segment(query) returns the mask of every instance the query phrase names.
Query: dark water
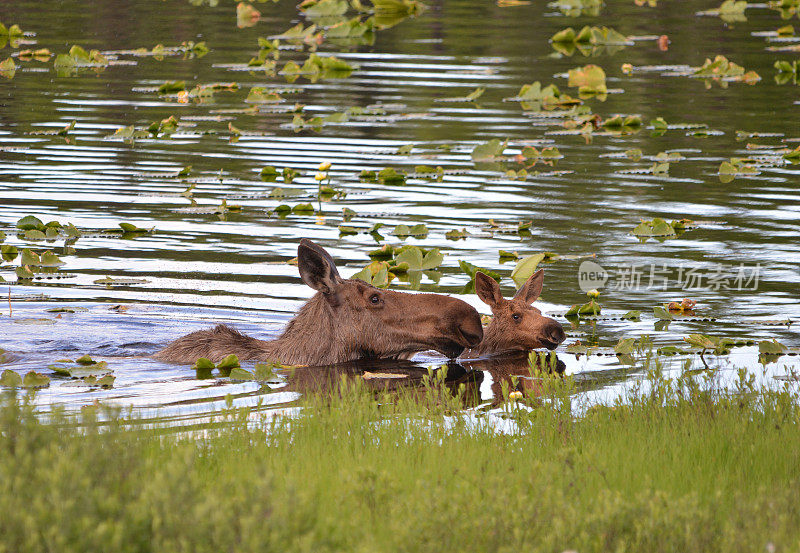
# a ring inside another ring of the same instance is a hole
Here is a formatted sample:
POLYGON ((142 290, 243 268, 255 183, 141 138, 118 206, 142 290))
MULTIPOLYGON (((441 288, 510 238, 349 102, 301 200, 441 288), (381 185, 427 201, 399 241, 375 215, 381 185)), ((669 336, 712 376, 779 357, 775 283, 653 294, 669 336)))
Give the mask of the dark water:
MULTIPOLYGON (((522 256, 550 250, 567 257, 548 264, 540 308, 556 316, 587 299, 578 282, 578 267, 589 254, 619 282, 632 266, 641 274, 641 285, 601 289, 602 319, 571 326, 567 342, 558 350, 569 372, 613 392, 632 375, 612 357, 577 357, 562 350, 575 341, 609 347, 622 338, 651 334, 656 345, 677 344, 690 332, 761 340, 775 338, 791 348, 800 347, 796 327, 765 322, 800 318, 800 194, 797 167, 781 160, 779 153, 800 143, 800 87, 775 83, 774 61, 796 57, 767 48, 795 44, 752 35, 785 25, 778 12, 761 7, 747 8, 747 21, 729 24, 694 12, 716 7, 717 2, 660 2, 656 8, 639 7, 629 0, 608 1, 598 16, 569 17, 542 2, 506 7, 475 1, 430 2, 424 14, 375 33, 374 45, 342 46, 326 40, 318 50, 359 66, 349 78, 287 83, 283 76, 240 70, 258 51, 257 38, 281 33, 298 22, 310 23, 291 2, 254 4, 264 15, 253 27, 238 29, 234 3, 198 7, 181 0, 161 0, 41 3, 22 1, 0 3, 0 21, 26 30, 22 45, 0 49, 0 60, 28 47, 66 53, 73 44, 110 53, 110 66, 58 77, 52 61, 18 61, 14 78, 0 78, 0 226, 7 244, 58 253, 65 278, 15 283, 19 258, 0 266, 12 304, 0 306, 0 347, 12 352, 3 368, 43 371, 57 359, 88 354, 108 361, 118 379, 110 390, 65 386, 67 379, 55 377, 39 400, 76 406, 104 398, 188 417, 217 408, 227 393, 242 401, 284 406, 298 396, 280 383, 265 393, 257 384, 195 379, 194 370, 154 362, 145 357, 179 335, 223 320, 259 336, 273 336, 310 293, 290 263, 300 237, 310 237, 331 251, 345 277, 365 266, 377 242, 369 233, 340 237, 343 207, 357 212, 348 224, 362 229, 384 222, 384 243, 400 244, 390 229, 398 224, 425 223, 430 231, 425 239, 408 238, 405 242, 445 253, 439 285, 423 278, 422 290, 458 294, 468 281, 459 259, 508 275, 515 263, 500 264, 498 250, 515 250, 522 256), (638 114, 645 125, 632 134, 565 135, 560 116, 526 111, 514 98, 522 85, 538 80, 577 97, 562 74, 589 62, 604 67, 612 94, 584 102, 600 117, 638 114), (565 156, 552 167, 537 164, 525 180, 508 179, 504 171, 521 165, 476 163, 469 156, 475 145, 494 138, 510 140, 504 155, 513 157, 526 146, 555 146, 565 156), (13 224, 27 214, 97 232, 125 221, 156 232, 131 239, 89 231, 67 250, 63 240, 30 242, 18 236, 13 224), (637 39, 625 46, 559 57, 547 39, 560 29, 585 25, 608 26, 637 39), (757 84, 711 82, 642 68, 655 65, 698 66, 718 53, 762 76, 757 84), (269 213, 279 204, 316 203, 314 172, 323 161, 332 162, 331 183, 347 197, 324 202, 320 214, 280 218, 269 213), (358 172, 393 167, 413 172, 416 165, 443 166, 443 181, 411 177, 404 186, 359 181, 358 172), (630 233, 641 219, 700 220, 700 226, 674 239, 641 241, 630 233), (236 81, 238 90, 217 92, 210 100, 182 102, 154 90, 165 81, 185 80, 187 86, 236 81), (305 105, 304 118, 361 107, 381 113, 296 133, 291 126, 294 104, 305 105), (134 145, 107 136, 125 125, 145 126, 173 115, 182 122, 171 138, 137 140, 134 145), (693 320, 675 320, 664 330, 654 329, 653 307, 686 296, 699 302, 693 320), (173 54, 162 59, 112 52, 204 40, 211 51, 201 58, 173 54), (254 85, 283 90, 283 103, 263 105, 257 113, 237 113, 254 85), (759 173, 722 183, 717 173, 722 160, 755 156, 759 173), (295 168, 303 173, 291 184, 263 182, 258 174, 265 165, 295 168), (754 280, 742 289, 708 286, 708 275, 741 271, 754 280), (672 163, 667 176, 628 171, 649 168, 659 152, 680 152, 685 159, 672 163), (242 205, 241 212, 219 215, 187 212, 191 200, 179 194, 192 184, 195 206, 242 205), (707 137, 679 127, 655 137, 645 126, 658 116, 675 126, 706 125, 707 137), (489 230, 489 219, 506 226, 532 220, 530 235, 489 230), (435 101, 467 94, 479 86, 487 89, 476 103, 435 101), (276 186, 297 189, 304 195, 276 200, 266 195, 276 186), (141 279, 147 282, 107 286, 93 282, 104 277, 141 279), (609 320, 631 310, 642 311, 641 322, 609 320), (62 128, 73 120, 78 123, 67 137, 40 134, 62 128), (683 288, 688 270, 704 279, 690 291, 683 288), (467 228, 466 240, 446 240, 445 232, 467 228), (622 154, 638 147, 645 157, 635 162, 622 154), (737 140, 737 131, 769 134, 737 140), (175 172, 191 164, 190 176, 178 179, 175 172), (666 51, 651 38, 668 35, 666 51), (57 316, 50 308, 83 308, 57 316), (410 153, 397 155, 398 146, 414 144, 410 153), (230 123, 243 132, 231 141, 230 123), (639 69, 625 75, 625 62, 639 69), (660 277, 650 286, 651 270, 660 277)), ((761 372, 753 345, 714 362, 726 372, 743 365, 761 372)), ((282 48, 277 69, 290 59, 302 64, 309 52, 282 48)), ((798 358, 785 356, 769 367, 770 374, 785 375, 798 358)), ((477 386, 483 403, 493 401, 491 373, 477 386)), ((462 295, 482 311, 488 311, 474 295, 462 295)), ((513 293, 512 280, 503 279, 504 292, 513 293)), ((422 364, 441 358, 421 356, 422 364)))

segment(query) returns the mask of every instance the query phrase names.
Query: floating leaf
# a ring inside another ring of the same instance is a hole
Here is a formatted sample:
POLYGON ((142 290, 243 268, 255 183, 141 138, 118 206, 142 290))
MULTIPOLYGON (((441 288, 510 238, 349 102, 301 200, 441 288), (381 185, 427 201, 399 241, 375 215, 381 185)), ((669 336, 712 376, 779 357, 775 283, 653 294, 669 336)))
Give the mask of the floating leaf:
POLYGON ((30 230, 35 229, 40 230, 44 230, 45 226, 41 220, 36 217, 32 216, 25 216, 18 220, 16 224, 16 228, 23 230, 30 230))
POLYGON ((748 4, 746 0, 725 0, 718 9, 718 11, 721 15, 742 14, 746 9, 748 4))
POLYGON ((22 377, 17 373, 9 369, 5 369, 0 374, 0 386, 7 387, 20 387, 23 381, 22 377))
POLYGON ((685 222, 681 221, 673 221, 671 224, 660 218, 655 218, 650 221, 643 220, 638 226, 633 229, 632 233, 636 236, 644 238, 649 237, 673 237, 677 236, 676 229, 685 230, 685 222))
POLYGON ((669 321, 673 320, 673 316, 668 310, 661 306, 655 306, 653 309, 653 313, 656 319, 662 320, 669 321))
POLYGON ((16 267, 15 271, 16 275, 19 280, 32 280, 35 276, 28 266, 16 267))
POLYGON ((270 191, 270 193, 266 196, 269 198, 284 198, 301 195, 303 192, 300 190, 291 188, 287 189, 279 187, 276 187, 270 191))
POLYGON ((704 350, 707 349, 714 349, 718 346, 719 342, 711 337, 705 335, 699 334, 692 334, 684 338, 685 341, 691 345, 698 347, 704 350))
POLYGON ((664 346, 657 349, 657 353, 660 355, 670 356, 674 355, 678 355, 684 353, 684 352, 675 346, 664 346))
POLYGON ((377 180, 384 184, 389 185, 400 185, 405 183, 406 175, 397 171, 391 167, 387 167, 377 173, 377 180))
POLYGON ((250 4, 241 1, 236 7, 237 25, 240 28, 251 27, 255 25, 261 17, 261 13, 250 4))
POLYGON ((479 267, 463 260, 459 260, 459 265, 463 272, 464 272, 469 276, 471 280, 472 285, 474 283, 475 275, 479 271, 494 279, 495 281, 500 282, 501 280, 501 275, 496 272, 483 267, 479 267))
POLYGON ((275 181, 280 174, 275 167, 271 166, 265 166, 260 173, 260 177, 263 181, 270 182, 275 181))
POLYGON ((198 358, 195 364, 192 368, 196 370, 212 370, 215 368, 215 364, 207 358, 200 357, 202 358, 198 358))
POLYGON ((634 338, 628 338, 624 339, 620 339, 618 343, 614 346, 614 350, 616 354, 630 354, 635 351, 636 339, 634 338))
POLYGON ((186 85, 185 81, 179 80, 181 81, 167 81, 160 85, 157 90, 159 94, 173 94, 182 91, 186 91, 186 85))
POLYGON ((83 377, 82 382, 83 384, 89 386, 99 386, 105 388, 111 388, 115 381, 116 377, 110 373, 100 377, 92 376, 83 377))
POLYGON ((271 91, 264 87, 252 87, 249 92, 245 100, 248 103, 277 103, 283 101, 283 98, 275 91, 271 91))
POLYGON ((672 302, 668 303, 666 307, 669 311, 674 312, 684 312, 691 311, 695 306, 697 302, 688 298, 684 298, 681 302, 672 302))
POLYGON ((145 279, 129 278, 114 278, 107 276, 105 278, 93 280, 94 284, 111 285, 122 285, 141 284, 145 284, 151 282, 145 279))
POLYGON ((424 238, 428 232, 428 227, 424 224, 420 223, 409 227, 408 225, 402 224, 396 226, 394 230, 393 234, 401 238, 405 238, 410 236, 420 238, 424 238))
POLYGON ((606 75, 603 69, 596 65, 590 64, 583 67, 569 70, 568 75, 568 86, 579 88, 579 92, 583 94, 603 94, 607 92, 606 81, 606 75))
POLYGON ((29 371, 24 377, 22 381, 21 387, 26 388, 41 388, 48 387, 50 383, 49 377, 43 374, 33 371, 29 371))
POLYGON ((787 351, 787 347, 774 339, 770 341, 766 340, 758 342, 759 353, 762 354, 779 355, 784 353, 787 351))
POLYGON ((389 266, 387 262, 383 261, 374 261, 350 277, 354 279, 358 279, 380 288, 388 286, 389 278, 389 266))
POLYGON ((6 78, 13 78, 15 74, 16 69, 16 65, 13 58, 9 57, 0 63, 0 75, 6 78))
POLYGON ((359 230, 354 227, 343 225, 339 225, 338 228, 340 235, 340 236, 355 235, 359 233, 359 230))
POLYGON ((305 13, 309 17, 321 17, 340 16, 347 12, 349 3, 345 0, 328 0, 310 1, 307 0, 299 4, 299 9, 305 13))
POLYGON ((240 367, 236 366, 236 367, 231 368, 230 372, 228 376, 233 381, 250 381, 255 380, 254 376, 251 372, 240 367))
POLYGON ((238 357, 234 354, 230 354, 221 360, 215 367, 222 372, 231 370, 231 369, 240 367, 240 363, 238 357))
POLYGON ((262 382, 279 380, 275 371, 275 370, 278 365, 271 363, 256 363, 254 367, 254 376, 256 380, 262 382))
POLYGON ((502 142, 498 139, 493 139, 484 144, 480 144, 474 147, 471 156, 473 161, 490 161, 500 156, 501 156, 507 145, 508 140, 502 141, 502 142))
POLYGON ((519 261, 511 273, 511 277, 514 282, 519 289, 535 272, 539 263, 546 258, 544 253, 539 253, 524 257, 524 258, 519 261))
POLYGON ((88 354, 76 359, 76 363, 83 365, 90 365, 95 364, 95 362, 88 354))

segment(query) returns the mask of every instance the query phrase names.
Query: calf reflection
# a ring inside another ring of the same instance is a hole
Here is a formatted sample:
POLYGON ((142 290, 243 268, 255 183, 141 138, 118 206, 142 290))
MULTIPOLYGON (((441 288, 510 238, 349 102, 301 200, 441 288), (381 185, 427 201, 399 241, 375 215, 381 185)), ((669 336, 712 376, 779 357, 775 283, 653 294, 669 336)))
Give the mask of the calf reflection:
POLYGON ((491 378, 491 395, 490 406, 495 407, 503 403, 504 399, 503 388, 507 386, 507 393, 517 391, 522 393, 525 398, 534 399, 542 396, 542 382, 536 373, 554 373, 560 375, 566 370, 566 364, 558 358, 554 352, 549 352, 545 355, 518 353, 467 360, 463 359, 459 361, 464 367, 474 372, 483 371, 489 374, 491 378))

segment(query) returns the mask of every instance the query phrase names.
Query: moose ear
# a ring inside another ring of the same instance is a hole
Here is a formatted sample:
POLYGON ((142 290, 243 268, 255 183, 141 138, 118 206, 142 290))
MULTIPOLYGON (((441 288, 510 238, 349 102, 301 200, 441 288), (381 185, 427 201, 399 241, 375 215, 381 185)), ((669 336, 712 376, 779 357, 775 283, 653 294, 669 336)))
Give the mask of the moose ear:
POLYGON ((514 297, 514 300, 520 300, 529 305, 538 299, 543 289, 543 280, 544 276, 543 269, 540 269, 532 275, 518 291, 514 297))
POLYGON ((298 247, 298 269, 303 282, 313 289, 317 290, 327 295, 332 293, 335 285, 342 281, 331 256, 321 247, 306 239, 302 239, 298 247))
POLYGON ((483 302, 493 308, 503 300, 498 283, 492 278, 478 270, 475 275, 475 289, 478 296, 483 302))

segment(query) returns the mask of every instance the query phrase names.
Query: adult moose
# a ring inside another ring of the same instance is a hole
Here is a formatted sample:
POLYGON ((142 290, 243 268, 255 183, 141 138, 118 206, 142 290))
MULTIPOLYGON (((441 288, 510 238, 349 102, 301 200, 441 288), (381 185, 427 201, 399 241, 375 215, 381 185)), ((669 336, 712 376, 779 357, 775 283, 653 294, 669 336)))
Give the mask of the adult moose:
POLYGON ((331 256, 321 247, 307 239, 302 239, 298 247, 298 269, 303 282, 318 292, 306 302, 277 339, 266 341, 247 336, 223 324, 212 329, 193 332, 178 339, 154 355, 154 359, 174 363, 193 363, 202 356, 215 362, 232 353, 242 360, 270 360, 286 364, 307 365, 326 365, 366 358, 385 358, 408 359, 418 352, 432 349, 454 359, 466 348, 478 346, 483 336, 480 317, 474 308, 461 300, 437 294, 414 294, 378 289, 359 280, 341 278, 331 256))
POLYGON ((475 287, 478 297, 491 308, 493 319, 484 330, 483 338, 479 345, 465 353, 462 358, 470 358, 491 355, 519 353, 526 353, 531 350, 544 347, 552 350, 565 340, 566 336, 561 325, 556 321, 542 315, 541 311, 531 305, 540 296, 543 286, 544 273, 542 268, 533 274, 510 300, 503 298, 499 285, 494 279, 481 272, 477 272, 475 278, 475 287))

